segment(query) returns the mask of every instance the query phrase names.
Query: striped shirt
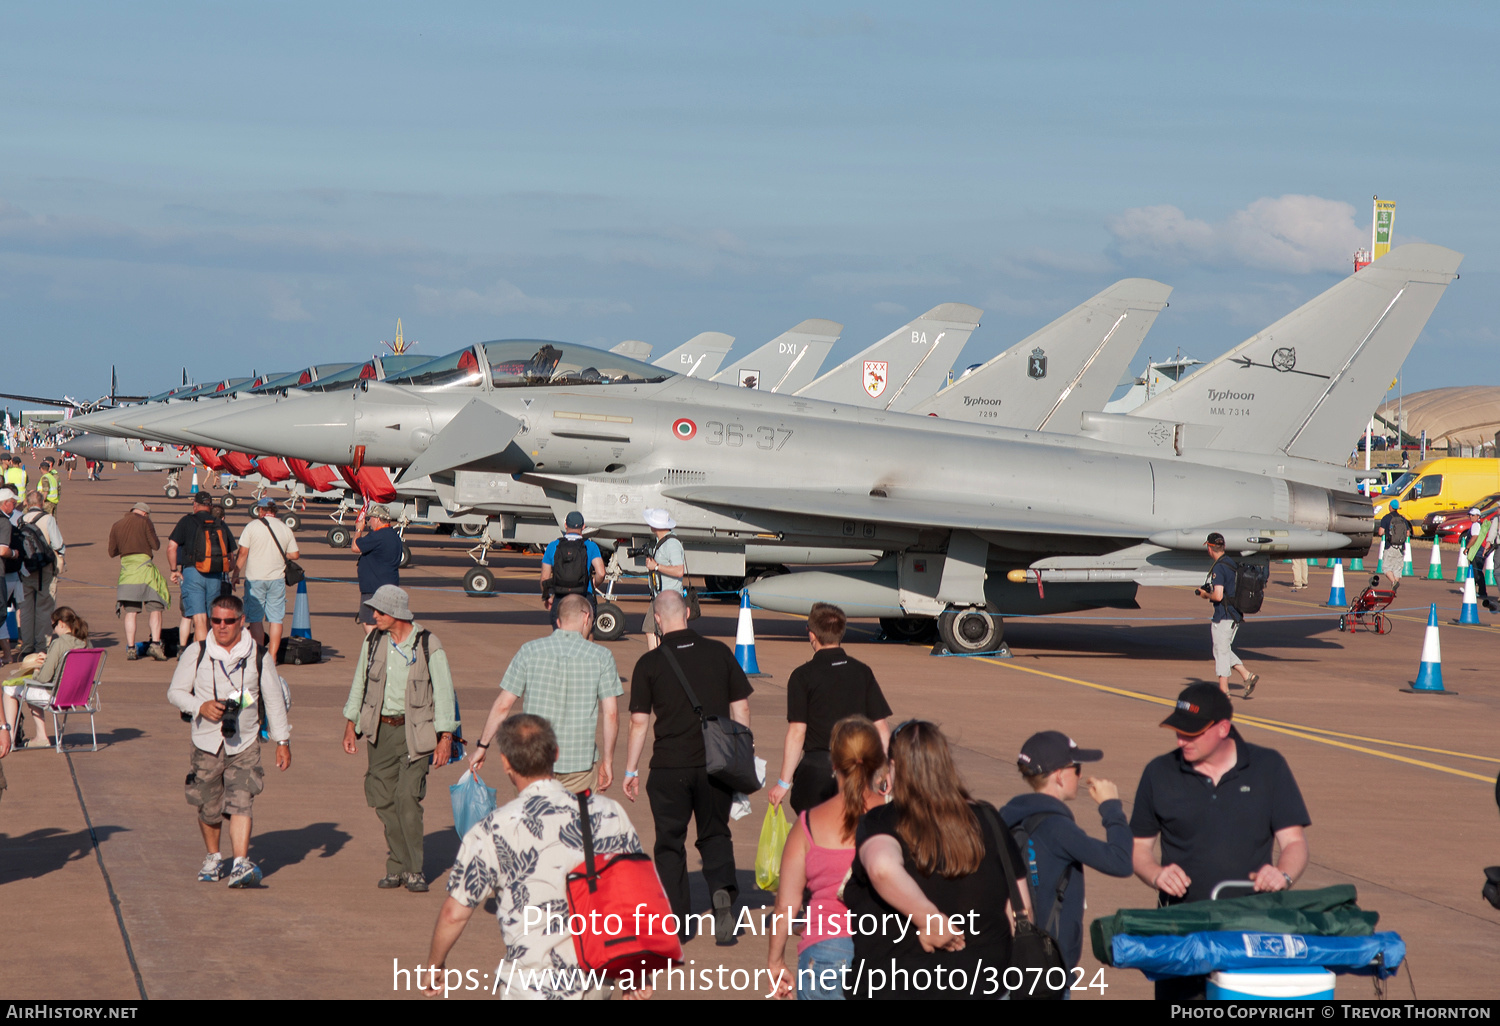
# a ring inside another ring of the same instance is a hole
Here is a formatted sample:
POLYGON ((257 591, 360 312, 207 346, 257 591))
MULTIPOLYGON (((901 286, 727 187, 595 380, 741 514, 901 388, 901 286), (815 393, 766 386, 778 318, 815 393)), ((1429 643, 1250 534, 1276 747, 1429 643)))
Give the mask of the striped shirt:
POLYGON ((613 655, 603 647, 585 640, 579 632, 558 628, 551 635, 522 645, 509 665, 500 685, 502 689, 522 699, 522 711, 547 718, 557 735, 559 752, 553 771, 560 774, 580 772, 592 768, 599 757, 595 741, 600 700, 619 697, 623 692, 613 655))

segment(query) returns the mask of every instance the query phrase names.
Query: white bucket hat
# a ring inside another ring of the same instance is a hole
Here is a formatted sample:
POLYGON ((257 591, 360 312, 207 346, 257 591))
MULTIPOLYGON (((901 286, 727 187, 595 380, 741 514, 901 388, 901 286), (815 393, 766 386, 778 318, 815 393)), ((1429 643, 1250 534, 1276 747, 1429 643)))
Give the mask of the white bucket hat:
POLYGON ((409 601, 407 592, 395 585, 381 585, 370 598, 361 603, 377 611, 385 613, 398 620, 411 621, 415 619, 409 608, 409 601))
POLYGON ((676 522, 665 509, 655 508, 646 508, 644 512, 644 522, 653 529, 664 530, 669 530, 677 526, 676 522))

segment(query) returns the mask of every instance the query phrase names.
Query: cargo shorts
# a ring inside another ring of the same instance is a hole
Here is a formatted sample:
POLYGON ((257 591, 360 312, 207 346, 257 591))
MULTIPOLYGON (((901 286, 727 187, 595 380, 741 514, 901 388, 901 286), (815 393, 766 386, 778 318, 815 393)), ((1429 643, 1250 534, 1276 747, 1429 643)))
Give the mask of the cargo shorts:
POLYGON ((185 780, 185 791, 187 802, 198 809, 200 821, 209 826, 218 826, 226 813, 232 816, 251 816, 254 797, 263 791, 264 775, 258 742, 234 755, 228 755, 225 747, 214 753, 206 752, 194 746, 192 750, 191 769, 185 780))

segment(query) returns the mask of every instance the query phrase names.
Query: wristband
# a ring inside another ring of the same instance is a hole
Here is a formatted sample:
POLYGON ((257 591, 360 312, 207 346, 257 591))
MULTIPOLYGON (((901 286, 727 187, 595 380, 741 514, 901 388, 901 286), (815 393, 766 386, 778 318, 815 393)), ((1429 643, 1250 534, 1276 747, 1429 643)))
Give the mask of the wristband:
POLYGON ((475 744, 477 748, 486 749, 490 746, 488 744, 480 742, 476 742, 475 744))
POLYGON ((637 778, 639 775, 638 771, 625 770, 625 775, 626 779, 637 778))
POLYGON ((1293 887, 1295 882, 1292 876, 1283 871, 1281 872, 1287 883, 1288 888, 1293 887))
POLYGON ((792 788, 792 784, 782 779, 778 779, 778 786, 784 789, 790 790, 792 788))

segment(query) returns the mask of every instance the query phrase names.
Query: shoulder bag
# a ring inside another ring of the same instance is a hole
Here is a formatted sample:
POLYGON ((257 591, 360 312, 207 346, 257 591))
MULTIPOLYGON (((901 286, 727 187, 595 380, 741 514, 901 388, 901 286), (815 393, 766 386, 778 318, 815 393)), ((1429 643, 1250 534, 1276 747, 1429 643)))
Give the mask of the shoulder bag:
POLYGON ((664 641, 659 647, 678 678, 694 711, 700 719, 705 753, 705 766, 709 776, 743 794, 753 794, 763 786, 756 771, 753 734, 749 728, 730 719, 713 716, 705 716, 703 708, 670 646, 664 641))
POLYGON ((1022 972, 1020 987, 1010 991, 1010 1000, 1059 1000, 1064 998, 1072 981, 1072 974, 1055 940, 1033 922, 1026 912, 1017 883, 1016 869, 1011 863, 1004 840, 1006 834, 995 811, 988 804, 978 803, 979 818, 992 836, 1009 892, 1011 907, 1015 917, 1011 964, 1022 972))
POLYGON ((271 525, 263 517, 259 519, 267 529, 284 561, 285 569, 284 575, 285 585, 294 586, 305 580, 305 571, 296 560, 289 558, 279 542, 271 525))

